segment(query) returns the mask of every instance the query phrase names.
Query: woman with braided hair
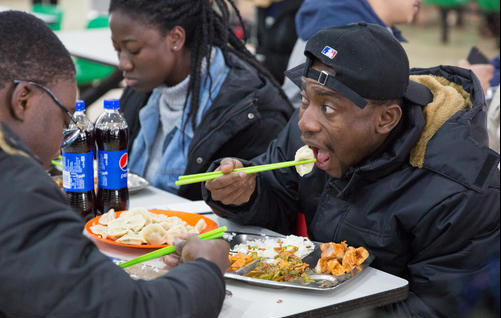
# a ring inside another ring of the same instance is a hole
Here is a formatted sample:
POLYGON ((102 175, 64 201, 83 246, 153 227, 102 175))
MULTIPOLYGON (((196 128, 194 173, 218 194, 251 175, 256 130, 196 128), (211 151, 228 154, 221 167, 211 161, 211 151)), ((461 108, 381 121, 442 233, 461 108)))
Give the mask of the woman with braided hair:
POLYGON ((285 125, 293 110, 285 95, 269 73, 257 61, 230 29, 230 16, 232 11, 242 20, 233 0, 110 0, 110 25, 113 43, 119 58, 119 68, 123 73, 127 86, 120 100, 130 131, 129 154, 129 170, 145 177, 155 186, 190 199, 201 199, 200 184, 177 187, 174 183, 180 175, 205 172, 214 159, 229 156, 251 158, 263 152, 269 143, 285 125))

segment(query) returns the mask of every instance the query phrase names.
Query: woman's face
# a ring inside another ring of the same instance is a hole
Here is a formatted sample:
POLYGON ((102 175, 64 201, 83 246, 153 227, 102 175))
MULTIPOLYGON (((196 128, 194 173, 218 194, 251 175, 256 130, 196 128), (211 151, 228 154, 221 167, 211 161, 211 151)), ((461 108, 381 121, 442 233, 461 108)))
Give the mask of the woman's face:
POLYGON ((163 84, 177 84, 175 79, 179 73, 179 65, 183 65, 179 59, 180 55, 175 53, 179 50, 175 45, 168 33, 163 35, 158 28, 143 24, 140 19, 135 19, 123 11, 117 10, 112 13, 110 17, 110 24, 113 45, 118 55, 119 61, 118 68, 122 71, 127 85, 132 87, 138 91, 150 91, 163 84))

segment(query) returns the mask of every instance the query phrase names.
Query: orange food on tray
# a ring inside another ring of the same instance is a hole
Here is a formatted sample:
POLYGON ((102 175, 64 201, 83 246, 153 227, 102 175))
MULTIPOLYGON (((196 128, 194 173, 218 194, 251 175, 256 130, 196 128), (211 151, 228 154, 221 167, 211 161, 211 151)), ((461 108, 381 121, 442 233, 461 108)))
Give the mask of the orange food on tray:
POLYGON ((253 261, 254 259, 251 255, 243 254, 237 254, 231 255, 230 253, 229 257, 231 265, 227 272, 233 272, 243 267, 253 261))
POLYGON ((355 248, 346 244, 346 240, 340 243, 325 243, 320 245, 322 252, 321 257, 318 261, 315 269, 318 273, 329 274, 337 276, 348 273, 362 264, 369 256, 369 252, 363 247, 355 248))

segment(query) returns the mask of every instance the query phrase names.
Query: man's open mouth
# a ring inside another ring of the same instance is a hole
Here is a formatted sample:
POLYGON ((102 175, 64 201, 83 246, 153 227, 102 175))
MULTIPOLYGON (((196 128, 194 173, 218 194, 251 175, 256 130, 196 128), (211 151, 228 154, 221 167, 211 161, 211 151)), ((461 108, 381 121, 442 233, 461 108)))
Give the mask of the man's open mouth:
POLYGON ((325 170, 328 168, 330 160, 330 154, 328 151, 318 148, 319 147, 310 146, 310 147, 313 151, 315 157, 317 161, 316 162, 316 166, 320 169, 325 170))

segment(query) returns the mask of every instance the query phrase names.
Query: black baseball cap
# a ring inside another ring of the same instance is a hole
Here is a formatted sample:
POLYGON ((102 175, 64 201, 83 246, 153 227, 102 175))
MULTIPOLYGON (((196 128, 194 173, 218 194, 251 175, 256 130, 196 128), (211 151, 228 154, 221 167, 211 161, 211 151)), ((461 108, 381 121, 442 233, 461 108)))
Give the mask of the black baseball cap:
POLYGON ((416 104, 424 106, 433 101, 433 96, 430 90, 424 85, 409 80, 409 62, 406 52, 390 31, 379 25, 364 23, 357 23, 344 26, 327 28, 317 33, 307 42, 305 52, 307 62, 290 70, 285 73, 288 78, 301 88, 301 77, 310 78, 327 87, 340 93, 362 109, 367 105, 366 99, 385 100, 404 98, 416 104), (312 69, 313 60, 317 60, 335 70, 335 75, 312 69))

